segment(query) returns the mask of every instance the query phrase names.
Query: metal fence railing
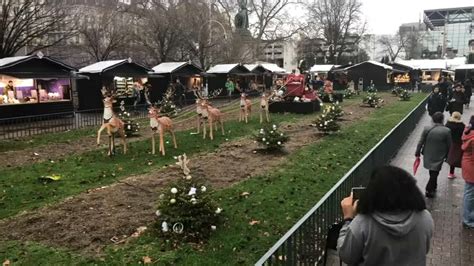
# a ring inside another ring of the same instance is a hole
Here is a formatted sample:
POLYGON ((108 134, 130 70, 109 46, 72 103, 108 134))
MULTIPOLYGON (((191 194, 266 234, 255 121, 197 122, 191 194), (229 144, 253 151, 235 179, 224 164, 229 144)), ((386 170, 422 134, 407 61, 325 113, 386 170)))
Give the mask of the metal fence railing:
POLYGON ((389 163, 410 134, 415 128, 420 119, 425 112, 426 98, 395 127, 373 148, 335 185, 329 190, 319 202, 296 223, 255 265, 316 265, 321 264, 325 251, 327 234, 329 226, 335 223, 342 221, 342 215, 340 209, 340 203, 343 198, 349 195, 352 187, 366 184, 371 173, 375 167, 389 163))
MULTIPOLYGON (((101 125, 103 121, 103 109, 94 109, 92 110, 88 110, 72 112, 67 112, 33 116, 25 116, 2 119, 0 119, 0 139, 14 139, 28 137, 41 134, 63 132, 70 130, 75 130, 93 126, 101 125)), ((147 118, 147 110, 145 105, 135 106, 127 106, 126 110, 130 112, 132 119, 147 118)), ((117 112, 120 110, 118 108, 114 108, 117 112)))

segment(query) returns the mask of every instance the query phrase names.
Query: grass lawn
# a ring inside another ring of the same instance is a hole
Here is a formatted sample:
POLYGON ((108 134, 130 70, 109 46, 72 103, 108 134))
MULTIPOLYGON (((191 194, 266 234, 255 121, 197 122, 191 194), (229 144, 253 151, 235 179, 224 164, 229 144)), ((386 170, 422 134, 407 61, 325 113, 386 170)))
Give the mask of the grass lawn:
MULTIPOLYGON (((107 249, 105 257, 100 260, 82 257, 63 250, 58 250, 31 243, 0 242, 0 258, 7 258, 20 264, 36 264, 40 261, 50 264, 69 264, 82 265, 86 264, 113 265, 138 264, 143 256, 149 256, 159 265, 252 265, 311 207, 367 152, 394 126, 427 95, 415 94, 410 102, 398 102, 391 106, 378 110, 364 122, 345 128, 340 134, 327 136, 322 141, 308 146, 289 156, 287 162, 278 169, 264 175, 247 180, 232 187, 215 192, 214 196, 223 208, 226 221, 211 238, 208 244, 198 250, 186 245, 176 250, 167 250, 165 241, 154 236, 152 229, 137 240, 122 246, 112 246, 107 249), (249 192, 250 196, 246 198, 239 197, 242 192, 249 192), (261 222, 253 226, 248 223, 254 219, 261 222)), ((154 158, 146 154, 134 154, 113 158, 114 164, 98 155, 90 154, 88 158, 79 162, 76 158, 51 166, 59 168, 62 163, 89 170, 91 163, 99 171, 103 169, 115 169, 120 164, 123 168, 122 176, 129 170, 125 167, 132 158, 154 158)), ((67 192, 75 193, 86 186, 97 186, 100 182, 109 183, 118 178, 105 177, 92 184, 76 184, 67 174, 65 180, 46 188, 50 193, 42 196, 42 204, 55 201, 67 192), (71 182, 67 191, 61 183, 71 182)), ((14 201, 9 201, 9 205, 15 203, 15 208, 2 209, 8 206, 2 206, 1 216, 6 217, 24 208, 17 201, 32 193, 39 193, 32 189, 42 185, 34 185, 36 178, 24 179, 18 174, 8 177, 11 183, 16 178, 23 179, 15 185, 22 185, 30 191, 24 193, 17 189, 15 193, 23 193, 14 201)), ((207 145, 200 147, 202 141, 189 139, 187 150, 211 148, 207 145)), ((74 179, 89 180, 93 178, 97 179, 97 172, 91 173, 87 170, 82 173, 87 174, 89 179, 75 175, 74 179)), ((172 160, 169 156, 165 158, 157 157, 156 163, 165 161, 169 164, 172 160)), ((240 127, 242 132, 239 136, 251 133, 250 127, 240 127)), ((155 166, 148 167, 143 164, 143 171, 151 171, 155 166)), ((189 134, 183 133, 180 139, 182 144, 189 134)), ((28 202, 29 208, 36 207, 35 202, 28 202)), ((233 130, 238 124, 228 125, 233 130)), ((281 121, 284 117, 273 117, 281 121)), ((47 163, 41 167, 52 167, 47 163)), ((223 141, 220 137, 216 144, 223 141)), ((134 146, 132 150, 140 150, 134 146)))
MULTIPOLYGON (((184 153, 191 154, 215 149, 223 142, 248 135, 253 133, 261 126, 255 117, 245 126, 235 120, 225 123, 226 136, 216 133, 214 141, 207 140, 203 142, 202 137, 190 134, 193 130, 189 131, 177 132, 176 136, 178 144, 178 149, 172 148, 171 140, 166 146, 167 156, 151 155, 151 140, 146 140, 129 143, 129 149, 126 155, 121 154, 121 146, 117 147, 117 155, 111 158, 107 157, 105 148, 98 151, 92 151, 63 158, 56 161, 52 161, 12 168, 0 168, 0 188, 0 219, 13 215, 21 211, 37 208, 49 203, 56 202, 69 196, 74 195, 89 189, 113 183, 118 180, 131 175, 147 173, 174 162, 173 156, 184 153), (39 176, 60 174, 64 177, 59 182, 44 184, 38 181, 39 176)), ((304 116, 291 114, 281 115, 274 114, 271 119, 274 124, 284 121, 292 121, 304 116)), ((170 140, 168 134, 166 139, 170 140)))

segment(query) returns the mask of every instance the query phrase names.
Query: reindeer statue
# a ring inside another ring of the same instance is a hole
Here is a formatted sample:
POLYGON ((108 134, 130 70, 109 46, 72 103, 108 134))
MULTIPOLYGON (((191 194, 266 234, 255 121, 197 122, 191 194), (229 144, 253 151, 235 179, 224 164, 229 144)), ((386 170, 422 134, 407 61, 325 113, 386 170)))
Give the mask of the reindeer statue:
POLYGON ((103 86, 102 92, 104 97, 103 101, 104 105, 103 122, 97 134, 97 145, 100 145, 101 132, 105 129, 107 129, 107 133, 109 138, 109 146, 108 155, 110 156, 115 153, 115 133, 119 134, 122 140, 123 150, 124 154, 126 154, 127 150, 126 136, 124 128, 124 122, 116 116, 113 110, 113 103, 115 102, 114 98, 114 94, 108 91, 103 86))
POLYGON ((199 91, 194 92, 197 98, 196 103, 196 111, 198 115, 197 122, 198 129, 197 130, 198 135, 200 132, 200 125, 203 124, 203 139, 205 139, 207 134, 206 129, 206 121, 208 122, 210 130, 210 135, 211 141, 213 138, 213 132, 214 126, 217 132, 217 123, 221 124, 222 133, 224 136, 224 131, 222 114, 220 110, 212 106, 209 100, 215 98, 220 95, 223 89, 217 89, 212 92, 208 97, 203 97, 199 91))
POLYGON ((155 135, 158 130, 159 136, 160 134, 159 152, 161 152, 163 156, 165 155, 164 136, 164 132, 170 132, 172 137, 175 150, 177 147, 176 138, 173 129, 173 125, 172 121, 169 117, 165 116, 160 116, 160 109, 155 107, 150 107, 149 110, 150 125, 152 130, 152 154, 155 154, 155 135))
POLYGON ((267 92, 263 92, 260 102, 260 123, 263 123, 263 119, 265 114, 266 122, 270 122, 269 111, 269 99, 273 96, 270 94, 265 93, 267 92))
POLYGON ((240 107, 239 122, 244 121, 246 122, 244 123, 248 123, 248 118, 251 114, 251 111, 252 103, 249 99, 245 98, 247 97, 245 93, 243 93, 241 94, 240 103, 240 107))

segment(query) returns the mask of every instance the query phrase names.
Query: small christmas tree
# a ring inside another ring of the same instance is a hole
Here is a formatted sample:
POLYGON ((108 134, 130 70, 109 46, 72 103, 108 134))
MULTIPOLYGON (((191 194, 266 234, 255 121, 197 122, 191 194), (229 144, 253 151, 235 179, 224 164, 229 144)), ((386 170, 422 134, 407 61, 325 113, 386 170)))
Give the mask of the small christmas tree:
POLYGON ((366 92, 367 91, 369 93, 373 93, 377 92, 377 89, 376 89, 374 84, 372 82, 367 88, 366 92))
POLYGON ((403 89, 398 95, 400 101, 409 101, 411 97, 411 94, 407 91, 409 90, 403 89))
POLYGON ((402 93, 404 89, 400 88, 402 87, 396 86, 392 89, 392 92, 391 90, 392 95, 399 97, 401 93, 402 93))
POLYGON ((281 150, 283 147, 284 143, 286 143, 289 139, 287 135, 280 131, 278 129, 276 125, 270 126, 268 125, 263 128, 261 128, 259 132, 254 136, 255 142, 259 143, 263 146, 264 146, 266 150, 273 151, 281 150))
POLYGON ((344 112, 342 108, 339 103, 340 102, 335 102, 335 103, 323 105, 323 114, 327 115, 327 116, 332 118, 335 120, 342 120, 340 119, 344 116, 344 112))
POLYGON ((120 111, 118 115, 120 119, 124 122, 124 127, 125 133, 127 137, 128 137, 138 133, 140 127, 139 123, 135 122, 131 117, 131 113, 126 110, 124 101, 120 101, 120 111))
POLYGON ((159 102, 160 109, 160 113, 165 116, 172 117, 176 116, 177 115, 179 111, 176 105, 173 100, 174 94, 174 89, 173 87, 169 87, 165 94, 164 94, 161 102, 159 102))
POLYGON ((380 108, 382 105, 384 101, 381 97, 376 94, 378 93, 369 93, 364 97, 363 102, 363 104, 365 104, 371 107, 376 108, 380 108))
POLYGON ((209 189, 202 178, 192 177, 188 166, 189 161, 186 154, 177 157, 178 162, 176 164, 180 166, 183 176, 177 180, 168 185, 160 196, 158 210, 156 211, 157 219, 156 225, 163 236, 186 242, 191 242, 200 243, 208 239, 212 231, 215 231, 220 221, 220 214, 222 211, 211 198, 209 189))
POLYGON ((323 113, 322 115, 318 116, 314 123, 315 123, 315 127, 321 132, 327 134, 331 132, 336 132, 340 130, 340 126, 334 118, 330 115, 323 113))
POLYGON ((344 91, 344 98, 348 99, 352 98, 355 94, 355 92, 351 90, 347 89, 344 91))

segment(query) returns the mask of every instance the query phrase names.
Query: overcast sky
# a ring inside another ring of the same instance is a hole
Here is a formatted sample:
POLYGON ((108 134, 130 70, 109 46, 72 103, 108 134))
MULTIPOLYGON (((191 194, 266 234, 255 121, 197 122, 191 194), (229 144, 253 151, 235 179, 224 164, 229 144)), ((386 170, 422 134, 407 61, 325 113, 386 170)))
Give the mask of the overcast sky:
POLYGON ((394 1, 382 0, 360 0, 363 4, 363 11, 368 23, 368 29, 370 33, 379 34, 392 34, 396 32, 401 23, 417 22, 425 9, 429 9, 448 8, 459 7, 474 6, 474 0, 398 0, 394 1))

